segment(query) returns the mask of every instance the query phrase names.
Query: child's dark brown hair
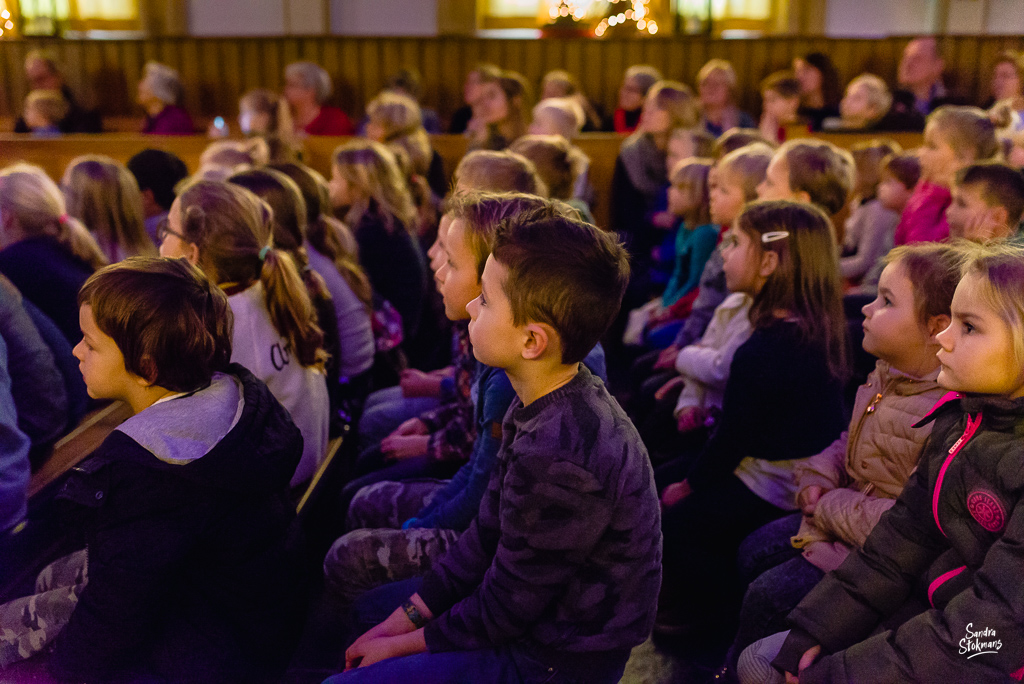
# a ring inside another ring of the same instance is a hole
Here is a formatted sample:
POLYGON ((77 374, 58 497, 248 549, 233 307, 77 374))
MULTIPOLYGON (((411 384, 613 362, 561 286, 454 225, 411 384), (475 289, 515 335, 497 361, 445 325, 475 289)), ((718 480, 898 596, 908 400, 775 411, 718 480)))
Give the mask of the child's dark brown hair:
POLYGON ((502 288, 509 301, 514 324, 520 326, 533 322, 548 324, 558 333, 562 348, 562 364, 581 362, 598 342, 618 313, 629 277, 629 256, 615 236, 584 222, 565 216, 558 203, 546 202, 542 208, 513 215, 498 228, 492 254, 494 259, 509 270, 502 288))
POLYGON ((225 371, 230 363, 232 316, 226 295, 197 268, 184 259, 166 259, 154 257, 132 257, 99 270, 86 281, 79 293, 79 306, 89 306, 98 329, 112 338, 124 357, 125 369, 159 387, 178 392, 194 391, 208 385, 214 372, 225 371))

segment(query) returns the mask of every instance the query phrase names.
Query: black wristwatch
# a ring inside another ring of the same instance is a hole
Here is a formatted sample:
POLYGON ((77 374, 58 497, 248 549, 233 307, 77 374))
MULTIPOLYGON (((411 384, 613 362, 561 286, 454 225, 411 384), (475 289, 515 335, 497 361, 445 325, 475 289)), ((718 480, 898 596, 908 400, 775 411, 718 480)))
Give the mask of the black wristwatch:
POLYGON ((427 623, 427 619, 423 617, 416 605, 410 600, 406 600, 402 605, 402 607, 407 616, 417 629, 422 628, 427 623))

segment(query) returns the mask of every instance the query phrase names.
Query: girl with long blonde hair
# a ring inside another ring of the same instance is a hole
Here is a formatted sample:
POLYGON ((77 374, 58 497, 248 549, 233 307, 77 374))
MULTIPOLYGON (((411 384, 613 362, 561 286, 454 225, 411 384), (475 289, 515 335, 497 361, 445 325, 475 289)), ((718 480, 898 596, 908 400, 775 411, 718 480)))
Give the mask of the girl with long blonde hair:
POLYGON ((110 262, 114 263, 130 256, 155 256, 157 251, 145 229, 145 219, 141 194, 135 177, 126 167, 113 159, 102 155, 86 155, 75 158, 68 166, 61 181, 69 214, 82 222, 94 236, 110 262))
POLYGON ((360 261, 375 292, 392 304, 402 317, 405 340, 413 337, 419 325, 427 282, 423 257, 415 232, 418 215, 394 154, 382 144, 368 140, 353 140, 338 147, 333 154, 332 175, 329 185, 331 204, 352 229, 359 247, 360 261))
POLYGON ((78 220, 68 215, 65 199, 60 189, 39 167, 19 162, 0 171, 0 272, 12 281, 22 294, 53 321, 73 346, 81 339, 77 299, 78 291, 94 270, 107 264, 107 260, 96 241, 78 220))

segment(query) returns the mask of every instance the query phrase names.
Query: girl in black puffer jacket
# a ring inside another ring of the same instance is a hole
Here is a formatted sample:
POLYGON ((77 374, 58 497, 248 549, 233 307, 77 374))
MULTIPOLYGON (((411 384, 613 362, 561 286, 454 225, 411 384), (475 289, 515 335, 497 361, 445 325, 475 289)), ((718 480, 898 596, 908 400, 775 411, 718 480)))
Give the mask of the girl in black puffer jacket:
POLYGON ((939 335, 941 371, 937 382, 950 391, 919 425, 934 421, 932 437, 919 466, 893 508, 882 517, 862 549, 824 579, 789 616, 794 626, 773 664, 780 670, 799 673, 799 682, 1000 681, 1020 680, 1024 674, 1024 398, 1024 249, 1001 246, 971 248, 952 305, 952 324, 939 335))

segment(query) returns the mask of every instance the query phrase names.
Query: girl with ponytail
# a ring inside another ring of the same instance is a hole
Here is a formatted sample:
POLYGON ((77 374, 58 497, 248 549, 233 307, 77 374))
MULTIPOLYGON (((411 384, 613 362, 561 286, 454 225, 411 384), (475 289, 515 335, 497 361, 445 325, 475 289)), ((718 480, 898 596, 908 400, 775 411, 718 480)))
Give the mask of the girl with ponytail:
POLYGON ((95 240, 78 220, 68 215, 64 197, 59 188, 40 167, 19 163, 0 171, 0 273, 6 276, 16 285, 23 295, 53 321, 73 346, 81 339, 77 299, 79 289, 96 269, 107 264, 107 260, 95 240))
POLYGON ((290 482, 294 486, 309 480, 325 453, 328 439, 329 405, 324 367, 327 359, 315 309, 294 259, 288 252, 273 245, 273 213, 264 201, 240 186, 214 181, 198 181, 187 187, 175 201, 160 232, 162 257, 184 257, 201 268, 228 296, 234 318, 232 361, 243 365, 264 382, 287 410, 304 437, 303 456, 290 482))

